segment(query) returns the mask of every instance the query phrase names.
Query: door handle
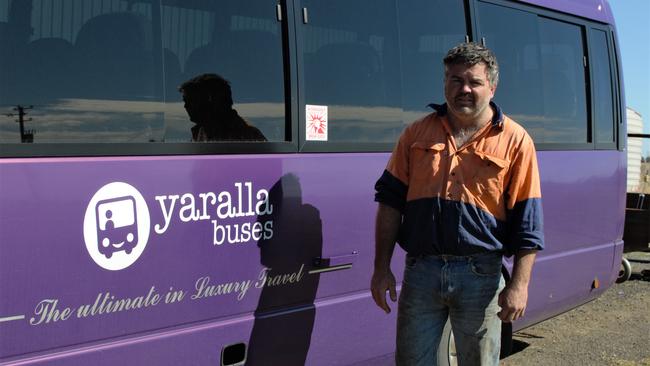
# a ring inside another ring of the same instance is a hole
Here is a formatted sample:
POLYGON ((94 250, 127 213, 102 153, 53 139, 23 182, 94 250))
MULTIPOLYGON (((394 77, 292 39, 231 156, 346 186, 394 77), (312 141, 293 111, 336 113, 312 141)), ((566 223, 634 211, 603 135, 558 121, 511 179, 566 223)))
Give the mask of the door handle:
POLYGON ((358 251, 353 251, 353 252, 341 255, 328 257, 317 257, 313 259, 312 263, 315 268, 309 271, 309 274, 314 274, 318 273, 329 272, 347 269, 351 269, 354 262, 358 256, 358 251))

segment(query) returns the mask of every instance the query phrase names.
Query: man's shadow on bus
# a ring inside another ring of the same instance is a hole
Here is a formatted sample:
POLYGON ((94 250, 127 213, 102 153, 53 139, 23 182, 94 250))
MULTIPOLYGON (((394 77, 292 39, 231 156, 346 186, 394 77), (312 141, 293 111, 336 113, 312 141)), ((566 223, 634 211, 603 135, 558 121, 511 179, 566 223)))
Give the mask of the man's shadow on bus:
POLYGON ((322 225, 319 212, 314 206, 302 203, 302 194, 299 180, 295 175, 289 174, 282 177, 270 190, 269 198, 272 205, 273 236, 269 239, 259 241, 261 264, 267 269, 265 283, 260 296, 250 339, 247 365, 304 365, 310 345, 315 316, 314 302, 319 284, 319 274, 308 274, 314 260, 322 255, 322 225))

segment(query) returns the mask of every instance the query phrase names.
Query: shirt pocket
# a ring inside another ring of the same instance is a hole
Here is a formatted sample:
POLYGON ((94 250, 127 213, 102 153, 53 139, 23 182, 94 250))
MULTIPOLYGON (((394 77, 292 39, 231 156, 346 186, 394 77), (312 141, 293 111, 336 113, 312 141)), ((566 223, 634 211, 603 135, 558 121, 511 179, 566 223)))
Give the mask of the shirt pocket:
POLYGON ((445 156, 446 144, 433 142, 420 142, 415 142, 410 146, 409 167, 410 176, 409 187, 409 193, 407 199, 412 199, 436 196, 441 190, 444 175, 443 166, 443 156, 445 156))
POLYGON ((475 184, 476 193, 480 196, 483 201, 500 201, 503 194, 505 176, 510 163, 506 160, 478 150, 475 152, 478 165, 474 171, 473 180, 475 184))

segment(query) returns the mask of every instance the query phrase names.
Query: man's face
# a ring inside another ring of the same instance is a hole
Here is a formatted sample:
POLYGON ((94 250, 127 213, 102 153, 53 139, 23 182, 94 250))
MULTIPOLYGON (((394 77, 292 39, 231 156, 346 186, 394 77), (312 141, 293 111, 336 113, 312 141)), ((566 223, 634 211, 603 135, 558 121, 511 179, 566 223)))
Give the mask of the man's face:
POLYGON ((451 113, 459 119, 465 122, 477 122, 477 118, 482 118, 482 113, 484 113, 495 93, 496 87, 489 82, 485 63, 481 62, 471 67, 463 64, 451 64, 446 67, 445 80, 445 98, 451 113))
POLYGON ((189 118, 192 122, 199 123, 205 123, 209 113, 210 106, 206 96, 196 93, 189 93, 184 90, 183 89, 182 94, 185 109, 188 114, 189 118))

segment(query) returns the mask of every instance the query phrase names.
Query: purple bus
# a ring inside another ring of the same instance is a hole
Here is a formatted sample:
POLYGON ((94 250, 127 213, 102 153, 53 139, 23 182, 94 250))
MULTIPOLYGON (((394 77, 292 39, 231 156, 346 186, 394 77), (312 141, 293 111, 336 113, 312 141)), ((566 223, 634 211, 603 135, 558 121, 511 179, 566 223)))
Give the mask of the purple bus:
MULTIPOLYGON (((547 249, 540 253, 534 268, 526 317, 503 328, 505 349, 513 332, 595 299, 615 281, 622 258, 626 160, 624 103, 612 11, 605 0, 327 0, 86 0, 0 0, 0 365, 391 365, 395 341, 395 317, 375 307, 369 291, 374 245, 374 183, 383 170, 396 139, 407 124, 428 113, 427 104, 444 101, 442 56, 454 45, 472 39, 494 49, 502 68, 496 101, 508 115, 522 124, 535 140, 542 179, 547 249), (233 113, 261 131, 267 141, 193 141, 193 129, 177 87, 185 81, 203 73, 216 73, 230 82, 233 113)), ((447 329, 439 355, 442 364, 454 364, 452 334, 447 329)), ((400 274, 404 256, 397 252, 392 268, 400 274)), ((505 260, 503 270, 507 279, 512 263, 505 260)))

